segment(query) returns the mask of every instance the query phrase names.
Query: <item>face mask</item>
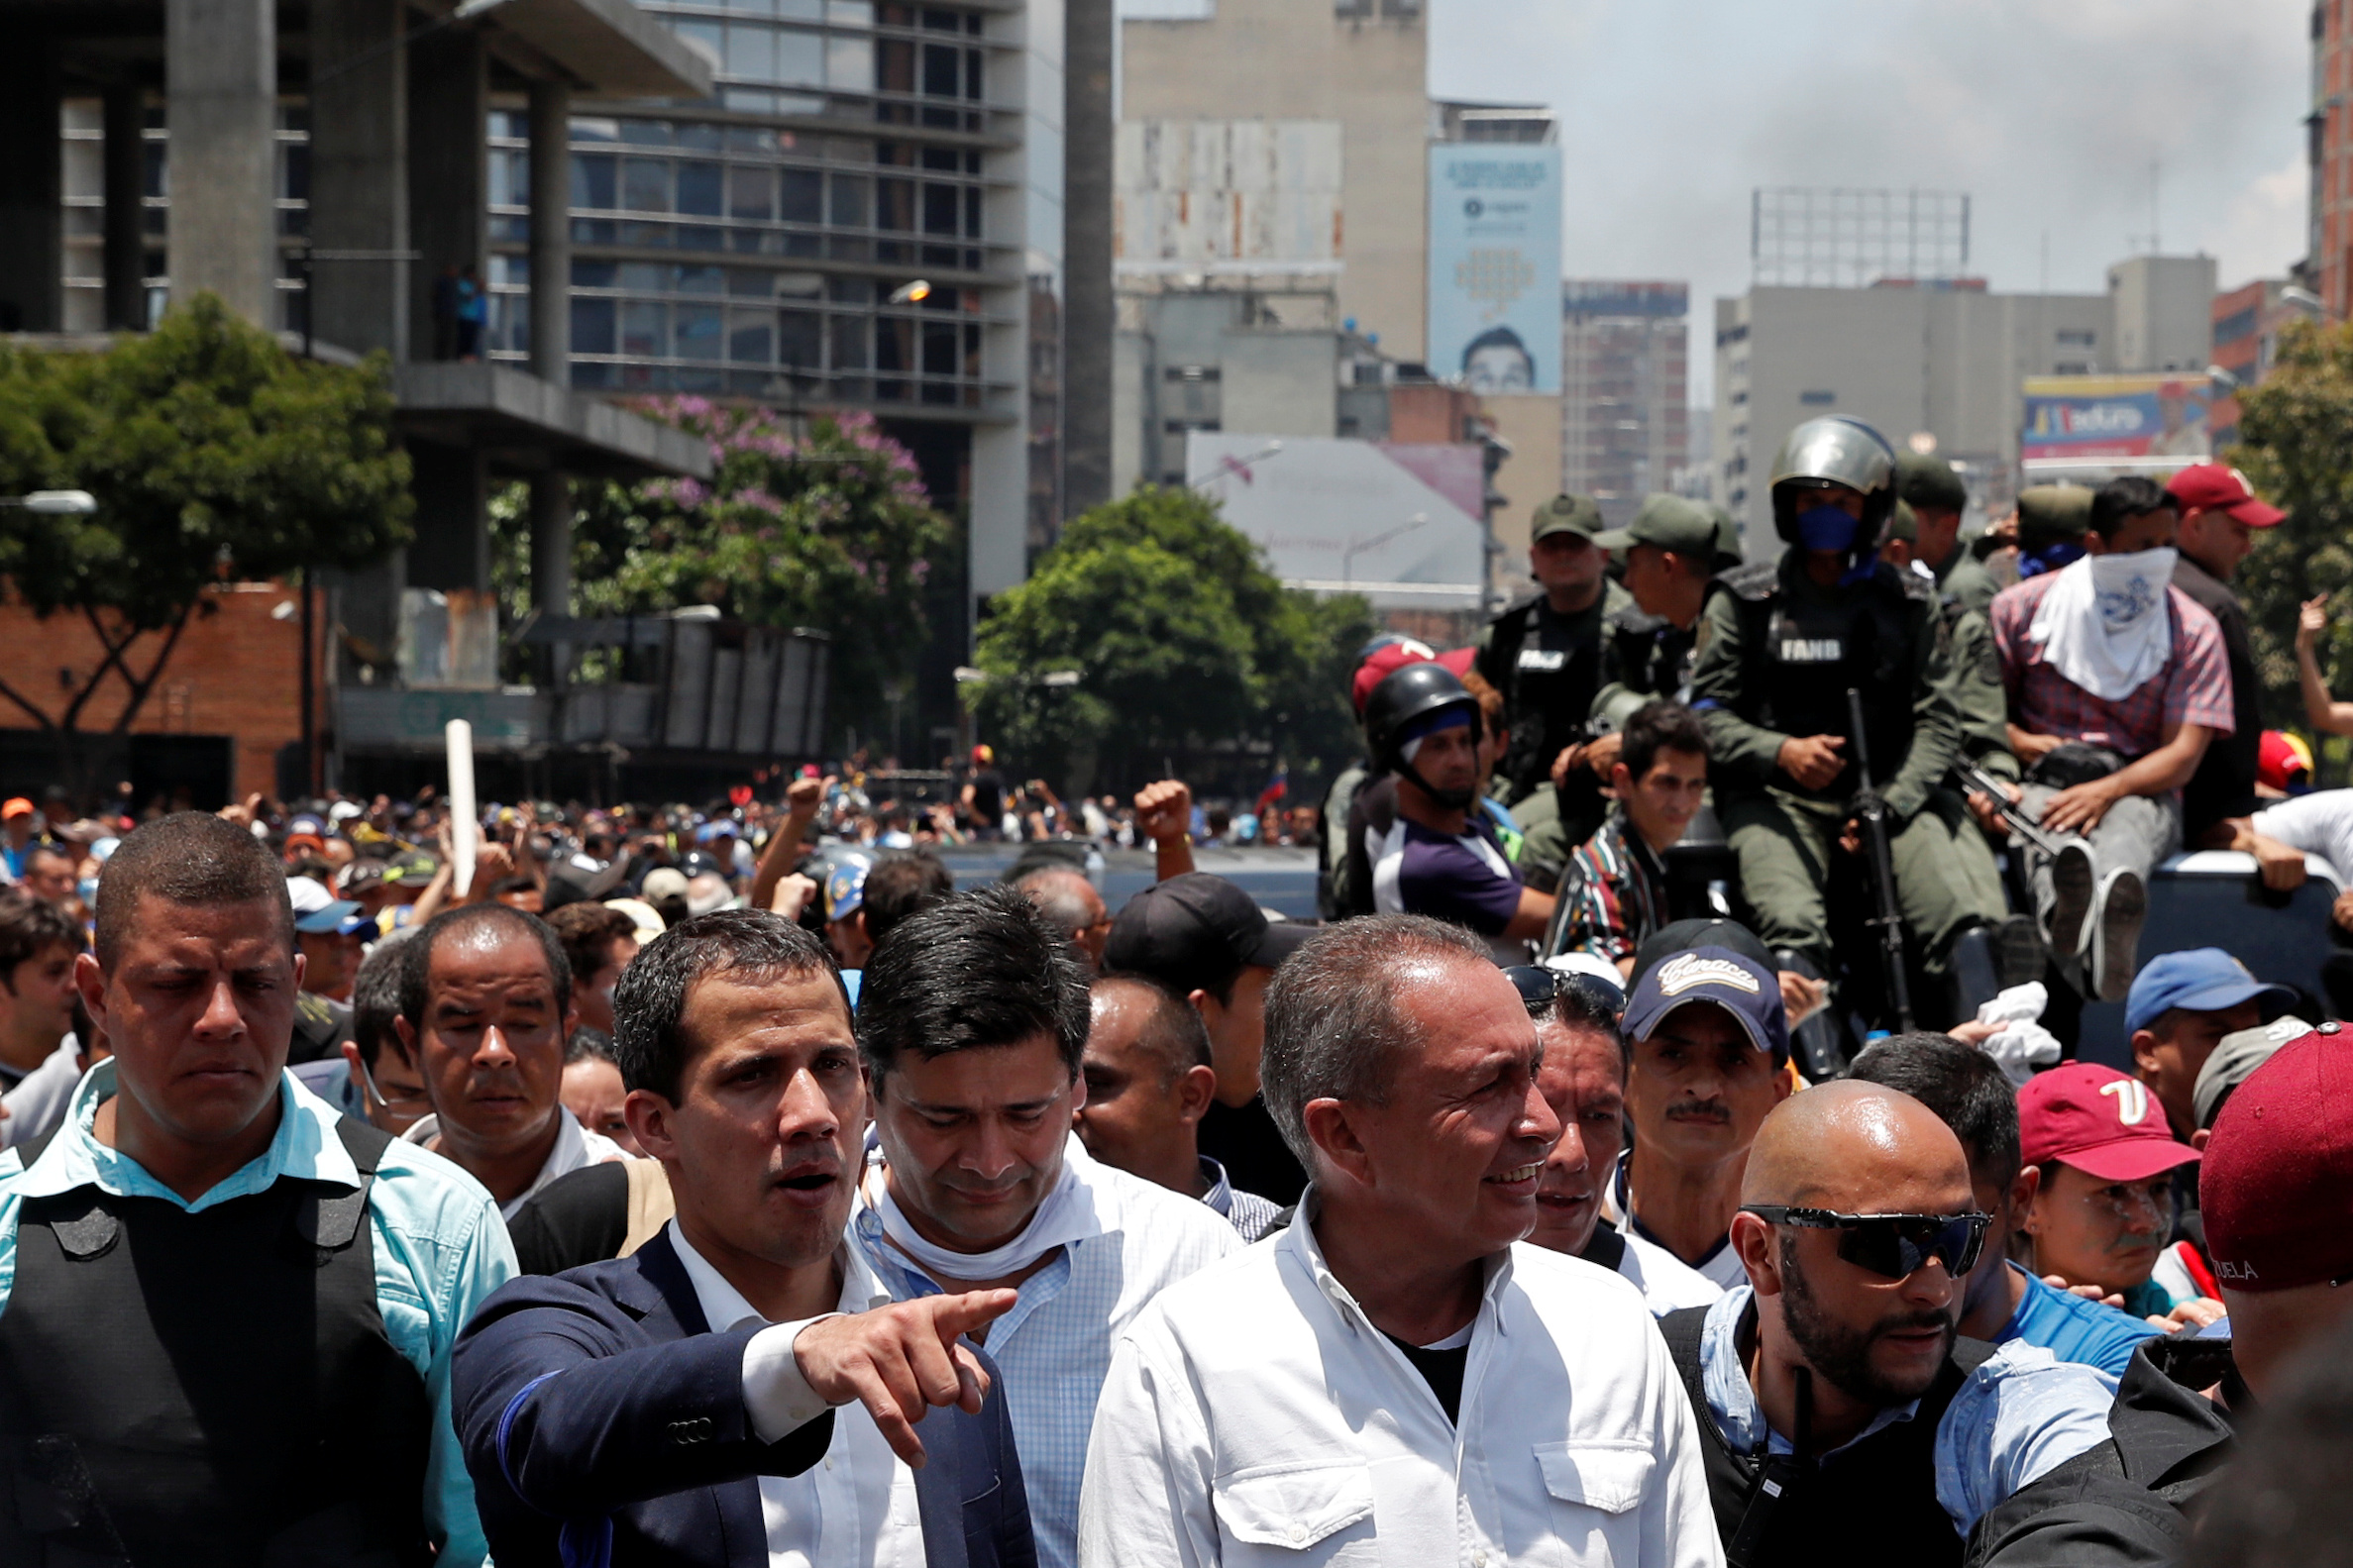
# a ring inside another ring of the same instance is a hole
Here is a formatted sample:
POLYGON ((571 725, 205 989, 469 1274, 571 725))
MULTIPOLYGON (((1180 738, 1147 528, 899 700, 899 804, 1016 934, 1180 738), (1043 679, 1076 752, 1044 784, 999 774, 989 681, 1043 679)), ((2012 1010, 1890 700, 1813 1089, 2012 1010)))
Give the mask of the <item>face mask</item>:
POLYGON ((1801 546, 1808 551, 1835 552, 1843 553, 1853 548, 1861 521, 1838 506, 1817 505, 1798 513, 1796 518, 1801 546))
POLYGON ((2022 552, 2018 559, 2018 570, 2021 579, 2063 569, 2086 555, 2084 546, 2076 542, 2059 542, 2043 546, 2031 553, 2022 552))

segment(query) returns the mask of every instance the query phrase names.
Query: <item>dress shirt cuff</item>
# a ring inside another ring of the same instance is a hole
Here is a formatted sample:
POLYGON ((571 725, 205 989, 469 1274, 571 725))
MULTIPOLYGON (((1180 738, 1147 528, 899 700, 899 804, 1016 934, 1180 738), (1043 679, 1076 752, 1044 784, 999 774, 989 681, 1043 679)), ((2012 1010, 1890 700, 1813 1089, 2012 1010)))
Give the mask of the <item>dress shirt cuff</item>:
POLYGON ((796 1361, 795 1342, 800 1332, 810 1325, 841 1313, 827 1313, 811 1318, 772 1325, 753 1335, 745 1344, 741 1375, 744 1403, 754 1435, 763 1443, 772 1444, 826 1412, 831 1408, 811 1387, 796 1361))

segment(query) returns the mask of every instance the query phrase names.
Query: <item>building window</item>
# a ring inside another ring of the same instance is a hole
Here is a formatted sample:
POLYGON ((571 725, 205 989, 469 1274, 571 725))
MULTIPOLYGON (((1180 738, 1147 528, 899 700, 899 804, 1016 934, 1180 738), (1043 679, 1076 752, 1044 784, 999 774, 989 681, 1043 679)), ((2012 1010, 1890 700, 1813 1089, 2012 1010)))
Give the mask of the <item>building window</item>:
POLYGON ((1837 400, 1837 395, 1834 390, 1818 389, 1801 390, 1799 399, 1802 404, 1808 406, 1833 406, 1837 400))
POLYGON ((2096 345, 2096 333, 2089 329, 2060 329, 2055 334, 2055 341, 2058 346, 2065 348, 2090 348, 2096 345))

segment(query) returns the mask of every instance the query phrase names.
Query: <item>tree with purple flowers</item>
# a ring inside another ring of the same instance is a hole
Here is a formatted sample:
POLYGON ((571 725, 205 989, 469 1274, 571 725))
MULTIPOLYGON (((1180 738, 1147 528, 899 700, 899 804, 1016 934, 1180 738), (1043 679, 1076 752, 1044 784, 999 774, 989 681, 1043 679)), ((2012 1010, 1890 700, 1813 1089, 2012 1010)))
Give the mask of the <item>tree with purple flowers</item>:
MULTIPOLYGON (((905 687, 928 636, 923 587, 932 563, 952 548, 952 526, 931 504, 909 453, 858 411, 814 419, 800 429, 771 410, 717 405, 705 399, 682 396, 641 401, 635 410, 706 439, 717 470, 708 484, 689 479, 580 487, 575 535, 573 614, 589 617, 655 613, 704 603, 753 625, 817 629, 832 637, 830 711, 838 722, 869 731, 885 708, 886 690, 905 687)), ((501 529, 501 589, 517 611, 527 601, 528 545, 519 516, 501 529)))

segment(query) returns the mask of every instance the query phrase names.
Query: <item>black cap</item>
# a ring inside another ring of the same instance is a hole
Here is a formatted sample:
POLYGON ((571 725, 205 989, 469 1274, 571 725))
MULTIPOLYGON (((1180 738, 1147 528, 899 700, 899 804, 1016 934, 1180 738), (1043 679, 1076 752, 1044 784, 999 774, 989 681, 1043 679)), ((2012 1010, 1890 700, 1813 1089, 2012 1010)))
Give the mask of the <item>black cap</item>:
POLYGON ((1225 993, 1245 966, 1276 967, 1315 934, 1316 928, 1307 924, 1270 923, 1252 898, 1234 884, 1209 873, 1189 873, 1159 883, 1131 897, 1117 915, 1106 946, 1105 970, 1142 974, 1183 994, 1200 989, 1215 993, 1225 993))

